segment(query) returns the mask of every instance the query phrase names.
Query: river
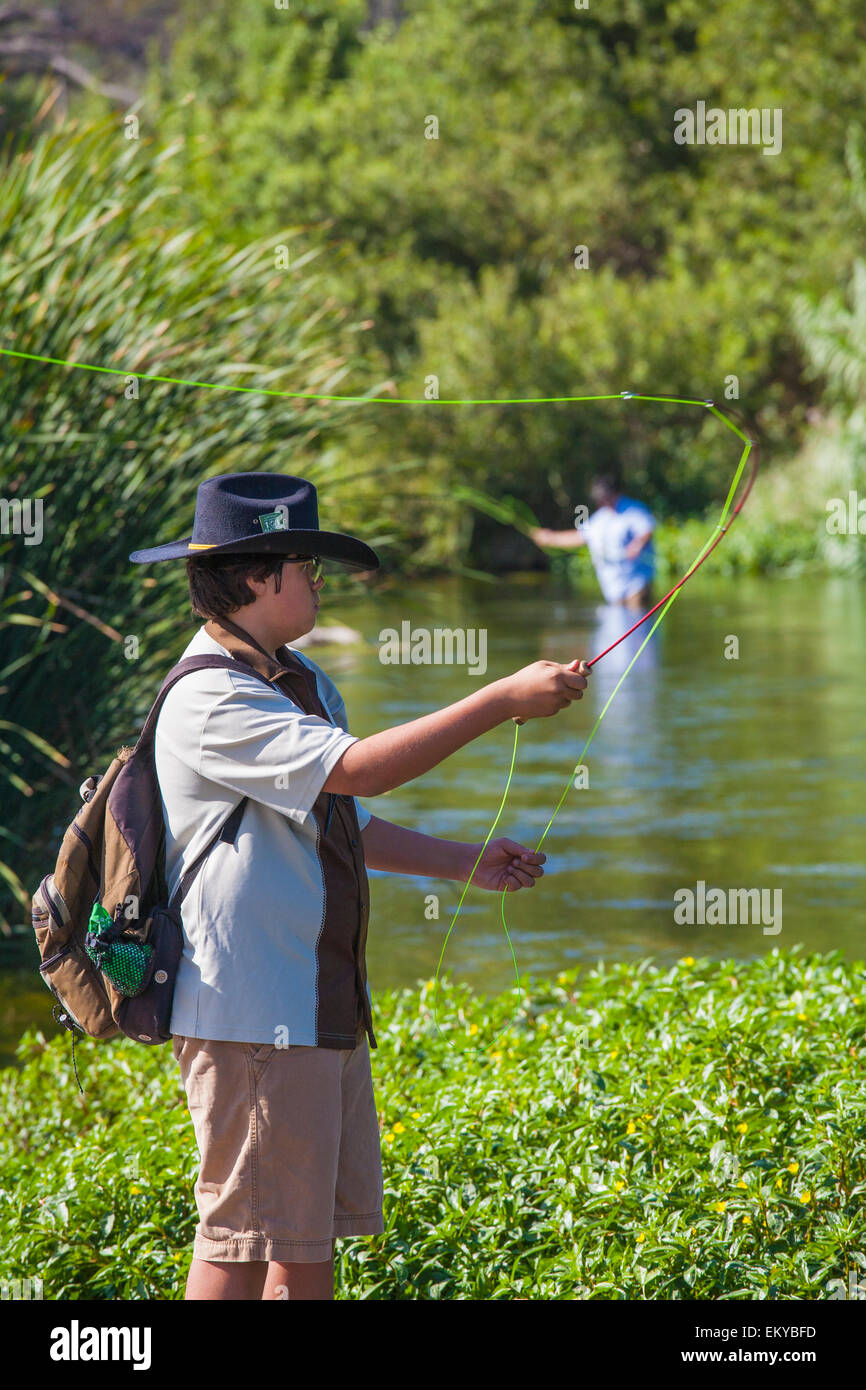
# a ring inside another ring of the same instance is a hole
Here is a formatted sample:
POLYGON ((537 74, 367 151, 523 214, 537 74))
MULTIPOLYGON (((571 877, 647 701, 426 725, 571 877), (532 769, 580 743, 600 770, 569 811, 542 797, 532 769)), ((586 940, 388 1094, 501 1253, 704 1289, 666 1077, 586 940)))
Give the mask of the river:
MULTIPOLYGON (((865 625, 863 582, 845 577, 723 579, 701 572, 685 587, 609 706, 585 761, 587 786, 570 790, 545 840, 546 874, 534 888, 509 896, 506 911, 521 978, 552 976, 578 963, 651 957, 663 964, 687 955, 742 959, 795 944, 863 959, 866 807, 866 735, 863 716, 865 625), (764 891, 734 922, 701 908, 699 887, 723 890, 729 918, 732 889, 764 891), (691 893, 697 920, 683 922, 680 904, 691 893)), ((343 622, 363 633, 363 644, 309 650, 336 681, 346 701, 351 731, 362 737, 448 704, 486 683, 540 658, 562 661, 598 653, 630 624, 624 614, 543 575, 514 575, 489 583, 465 577, 399 584, 374 595, 323 597, 321 623, 343 622), (382 664, 378 636, 407 622, 413 630, 462 629, 486 635, 486 671, 471 673, 465 664, 382 664)), ((495 817, 510 765, 514 727, 509 720, 419 780, 367 803, 374 815, 446 838, 481 841, 495 817)), ((636 636, 598 663, 584 699, 559 715, 522 726, 511 792, 498 831, 534 847, 573 772, 586 736, 637 645, 636 636)), ((372 872, 368 968, 372 993, 432 978, 461 887, 455 884, 372 872)), ((486 994, 512 985, 515 971, 500 920, 498 895, 470 888, 446 952, 444 968, 486 994)), ((53 1031, 49 995, 33 972, 5 971, 1 997, 3 1057, 28 1022, 53 1031)))

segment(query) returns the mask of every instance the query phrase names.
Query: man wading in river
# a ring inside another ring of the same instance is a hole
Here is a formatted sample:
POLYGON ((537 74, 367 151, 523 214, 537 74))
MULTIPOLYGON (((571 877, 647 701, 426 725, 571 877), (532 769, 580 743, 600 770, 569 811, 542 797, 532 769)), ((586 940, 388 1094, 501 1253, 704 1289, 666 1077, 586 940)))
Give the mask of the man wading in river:
POLYGON ((655 565, 652 538, 655 523, 652 514, 643 504, 622 494, 620 478, 614 470, 596 474, 591 484, 591 497, 597 509, 579 528, 561 531, 538 527, 529 529, 530 537, 541 547, 572 549, 587 545, 606 602, 641 611, 650 605, 655 565))
MULTIPOLYGON (((315 626, 324 559, 358 571, 378 568, 376 554, 357 538, 319 530, 316 491, 311 483, 286 475, 249 472, 212 477, 199 485, 192 538, 132 553, 134 563, 185 558, 193 613, 206 620, 182 654, 231 654, 267 678, 219 667, 188 673, 171 688, 158 718, 155 757, 166 828, 166 876, 170 893, 234 808, 241 813, 233 836, 215 845, 183 903, 183 953, 175 988, 170 1029, 202 1160, 194 1192, 199 1216, 186 1292, 187 1300, 332 1299, 335 1238, 382 1233, 382 1169, 368 1047, 376 1048, 365 962, 368 907, 367 868, 466 882, 482 846, 439 839, 379 820, 355 801, 402 786, 504 721, 552 715, 580 697, 588 682, 573 663, 536 662, 441 710, 359 740, 349 734, 341 695, 324 671, 289 645, 315 626)), ((504 837, 487 845, 472 882, 494 892, 533 887, 546 857, 504 837)))

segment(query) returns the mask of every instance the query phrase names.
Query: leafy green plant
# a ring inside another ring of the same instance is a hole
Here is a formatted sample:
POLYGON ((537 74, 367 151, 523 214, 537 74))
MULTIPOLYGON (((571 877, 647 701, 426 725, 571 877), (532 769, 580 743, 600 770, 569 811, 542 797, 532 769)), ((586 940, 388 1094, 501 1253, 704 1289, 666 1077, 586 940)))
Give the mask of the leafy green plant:
MULTIPOLYGON (((385 1178, 385 1230, 382 1236, 344 1240, 338 1244, 338 1297, 349 1299, 819 1299, 849 1296, 852 1281, 866 1282, 866 1130, 863 1099, 866 1034, 863 963, 794 949, 747 962, 684 959, 666 969, 647 960, 573 972, 486 1000, 446 980, 433 1003, 433 982, 376 997, 378 1050, 372 1058, 385 1178)), ((43 1278, 45 1299, 181 1298, 193 1227, 194 1135, 172 1055, 123 1040, 78 1047, 85 1096, 75 1088, 67 1039, 28 1033, 19 1046, 17 1066, 0 1073, 0 1262, 3 1278, 43 1278)))
MULTIPOLYGON (((383 504, 376 486, 359 487, 366 463, 341 455, 336 445, 352 408, 302 396, 338 393, 360 358, 358 325, 321 289, 305 238, 292 227, 238 248, 213 242, 184 212, 171 171, 178 149, 127 139, 118 119, 80 129, 71 124, 10 155, 3 166, 0 206, 0 345, 22 356, 0 356, 0 483, 5 511, 0 546, 0 770, 11 829, 0 846, 0 928, 27 912, 26 881, 75 811, 82 764, 100 771, 120 744, 133 738, 168 666, 191 635, 183 564, 165 567, 159 577, 127 560, 131 549, 190 533, 197 484, 210 473, 265 469, 308 476, 320 486, 323 525, 339 517, 334 529, 357 530, 387 550, 390 535, 403 530, 399 499, 383 504), (291 249, 289 269, 276 268, 275 246, 291 249), (105 370, 82 370, 31 359, 88 363, 105 370), (171 384, 170 378, 211 384, 210 388, 171 384), (256 387, 249 395, 221 388, 256 387), (302 393, 300 399, 261 391, 302 393)), ((362 396, 373 385, 361 368, 353 383, 362 396)))

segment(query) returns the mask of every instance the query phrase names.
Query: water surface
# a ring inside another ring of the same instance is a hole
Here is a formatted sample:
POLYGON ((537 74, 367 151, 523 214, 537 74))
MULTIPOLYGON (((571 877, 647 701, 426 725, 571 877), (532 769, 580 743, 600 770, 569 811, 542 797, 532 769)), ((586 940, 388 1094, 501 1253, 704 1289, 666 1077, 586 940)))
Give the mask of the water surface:
MULTIPOLYGON (((848 578, 722 579, 700 573, 686 586, 614 699, 588 754, 589 788, 570 791, 543 845, 549 859, 542 882, 507 899, 508 920, 521 975, 552 975, 577 963, 652 957, 663 964, 688 954, 747 959, 780 944, 864 957, 866 738, 863 719, 866 630, 862 583, 848 578), (782 890, 781 932, 765 932, 765 922, 680 925, 674 919, 675 892, 703 881, 709 887, 782 890), (732 636, 739 640, 739 657, 726 659, 732 636)), ((600 652, 634 619, 542 576, 528 575, 485 582, 460 578, 395 586, 376 596, 324 598, 320 622, 343 621, 364 634, 361 645, 310 650, 345 695, 351 730, 361 737, 456 701, 486 683, 540 658, 563 661, 600 652), (378 634, 405 621, 414 627, 486 630, 488 668, 482 677, 455 665, 382 665, 378 634)), ((415 782, 366 803, 373 814, 444 838, 483 841, 499 804, 511 758, 514 727, 509 720, 415 782)), ((563 792, 592 724, 640 641, 636 636, 596 666, 585 699, 551 719, 530 721, 520 731, 516 772, 499 832, 534 847, 563 792)), ((368 963, 372 991, 432 978, 461 887, 454 883, 373 873, 368 963), (439 898, 439 920, 425 917, 431 893, 439 898)), ((447 950, 444 966, 485 994, 505 988, 515 980, 496 895, 470 888, 447 950)), ((0 1024, 7 1046, 28 1022, 52 1029, 50 997, 32 971, 4 973, 0 1024)))

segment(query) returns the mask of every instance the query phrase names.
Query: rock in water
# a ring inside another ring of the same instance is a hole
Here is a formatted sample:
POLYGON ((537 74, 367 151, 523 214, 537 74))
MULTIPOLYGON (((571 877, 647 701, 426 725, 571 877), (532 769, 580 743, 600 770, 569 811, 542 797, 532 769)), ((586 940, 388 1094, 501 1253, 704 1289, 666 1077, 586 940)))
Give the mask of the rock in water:
POLYGON ((361 633, 344 625, 316 626, 309 633, 305 634, 293 641, 290 646, 301 649, 306 647, 332 644, 343 645, 348 645, 364 641, 361 633))

